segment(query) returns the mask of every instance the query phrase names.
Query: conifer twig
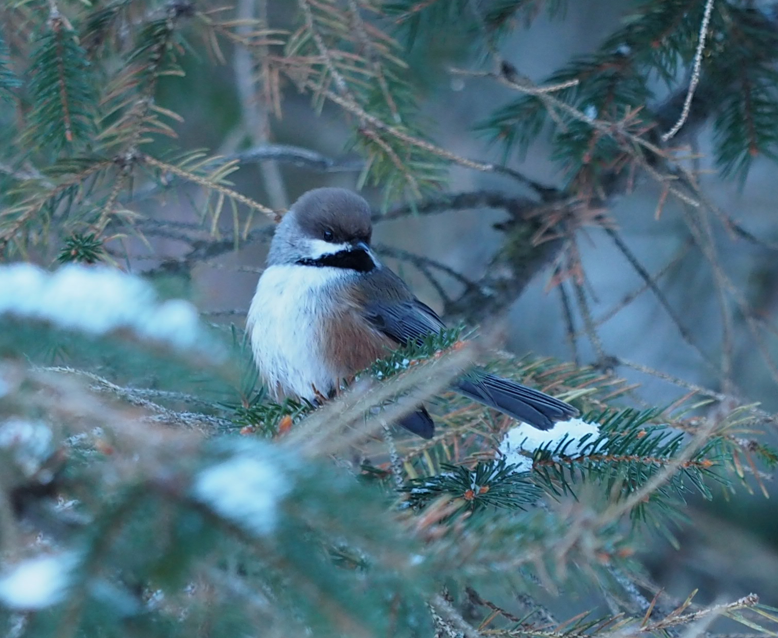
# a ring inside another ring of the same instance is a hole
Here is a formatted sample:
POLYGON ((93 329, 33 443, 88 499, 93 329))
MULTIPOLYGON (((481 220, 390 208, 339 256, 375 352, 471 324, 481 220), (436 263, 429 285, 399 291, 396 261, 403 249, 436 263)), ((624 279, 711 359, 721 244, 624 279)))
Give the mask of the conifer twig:
POLYGON ((321 94, 328 99, 359 118, 362 122, 379 130, 385 131, 400 141, 430 153, 450 162, 464 167, 483 172, 490 172, 507 175, 524 182, 534 188, 535 183, 516 172, 494 164, 469 159, 422 139, 418 138, 395 127, 368 113, 355 101, 339 95, 328 89, 318 87, 308 80, 303 86, 321 94))
POLYGON ((666 132, 661 137, 662 141, 666 142, 676 135, 686 121, 689 115, 694 94, 700 79, 702 59, 709 27, 710 20, 714 4, 714 0, 706 0, 703 18, 700 27, 698 35, 698 42, 695 54, 691 78, 684 102, 681 114, 675 124, 666 132))
POLYGON ((708 366, 715 369, 709 356, 700 348, 675 311, 652 277, 624 241, 616 230, 607 227, 603 227, 604 232, 612 239, 614 243, 646 285, 650 289, 677 329, 684 341, 694 349, 708 366))
MULTIPOLYGON (((696 207, 700 206, 699 202, 679 189, 669 184, 670 178, 662 175, 647 161, 636 153, 636 148, 642 148, 650 152, 653 157, 667 159, 667 152, 641 135, 634 134, 625 127, 623 122, 607 122, 591 116, 552 95, 552 92, 544 91, 541 97, 551 116, 550 105, 576 120, 586 124, 614 140, 626 153, 640 163, 641 167, 645 168, 651 177, 666 187, 669 192, 682 201, 696 207), (632 142, 634 148, 625 142, 632 142)), ((516 90, 529 95, 537 95, 536 88, 527 80, 521 78, 513 65, 506 63, 502 64, 498 72, 474 72, 458 69, 457 73, 482 77, 490 77, 516 90)))
POLYGON ((135 406, 143 408, 155 413, 155 416, 145 419, 150 422, 161 422, 177 425, 184 425, 189 428, 204 429, 210 432, 221 429, 232 427, 232 422, 226 419, 201 413, 176 411, 162 406, 145 397, 152 396, 197 404, 211 408, 219 408, 194 397, 178 393, 169 393, 151 390, 121 387, 93 373, 83 370, 59 366, 38 368, 43 372, 62 373, 88 379, 91 383, 90 388, 97 391, 108 392, 120 399, 124 400, 135 406))
MULTIPOLYGON (((559 292, 561 304, 565 321, 566 333, 566 339, 570 347, 573 360, 576 365, 580 365, 579 354, 577 344, 575 328, 573 317, 571 304, 565 287, 562 281, 556 287, 559 292)), ((557 273, 560 271, 557 268, 557 273)))
MULTIPOLYGON (((598 359, 598 363, 604 364, 607 359, 604 348, 591 315, 586 293, 578 274, 573 274, 570 279, 575 293, 575 297, 578 304, 578 308, 585 325, 587 335, 594 349, 598 359)), ((581 268, 580 256, 574 239, 571 243, 568 269, 573 273, 581 268)))
POLYGON ((400 123, 401 117, 397 106, 389 88, 382 66, 377 60, 377 56, 372 39, 369 37, 365 23, 360 13, 356 0, 348 0, 349 11, 358 40, 362 48, 367 52, 366 56, 374 76, 377 80, 384 100, 389 108, 395 122, 400 123))
MULTIPOLYGON (((651 288, 649 283, 645 280, 639 287, 625 295, 620 302, 616 304, 609 310, 595 320, 595 325, 598 326, 602 325, 611 319, 639 296, 651 288)), ((692 238, 687 239, 674 257, 667 262, 654 274, 649 274, 650 281, 657 283, 671 270, 678 265, 683 258, 687 255, 694 242, 692 238)), ((583 333, 579 331, 573 335, 578 339, 583 333)))
POLYGON ((264 214, 275 222, 279 217, 279 213, 270 208, 259 203, 226 186, 211 181, 206 178, 182 169, 175 165, 164 162, 146 154, 142 154, 138 157, 142 162, 160 170, 175 175, 180 178, 218 192, 244 205, 250 209, 258 211, 264 214))

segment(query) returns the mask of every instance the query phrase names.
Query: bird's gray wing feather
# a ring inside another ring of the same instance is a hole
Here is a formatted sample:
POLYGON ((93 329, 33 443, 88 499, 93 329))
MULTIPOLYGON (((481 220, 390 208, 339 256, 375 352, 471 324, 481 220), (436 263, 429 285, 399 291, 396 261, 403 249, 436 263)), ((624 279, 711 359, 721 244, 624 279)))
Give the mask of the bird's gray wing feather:
POLYGON ((428 335, 438 333, 444 326, 432 310, 420 302, 409 302, 389 304, 377 302, 366 308, 365 316, 374 327, 400 344, 405 345, 412 343, 421 344, 428 335))
POLYGON ((372 326, 398 343, 404 345, 423 342, 424 338, 432 334, 438 334, 446 325, 431 308, 416 298, 401 279, 385 268, 381 268, 363 279, 362 283, 364 306, 364 316, 372 326))

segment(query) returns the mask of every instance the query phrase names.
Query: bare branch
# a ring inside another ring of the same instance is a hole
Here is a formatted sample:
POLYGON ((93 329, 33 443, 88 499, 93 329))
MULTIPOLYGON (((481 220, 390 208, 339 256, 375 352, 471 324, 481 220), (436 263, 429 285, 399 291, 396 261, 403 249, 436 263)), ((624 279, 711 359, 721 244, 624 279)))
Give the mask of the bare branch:
MULTIPOLYGON (((364 161, 360 159, 342 159, 332 158, 316 151, 309 149, 290 145, 272 144, 266 144, 228 155, 214 157, 205 168, 216 168, 235 161, 242 166, 254 163, 260 163, 268 161, 291 164, 300 167, 322 172, 360 172, 364 167, 364 161)), ((180 177, 169 172, 163 172, 163 178, 160 183, 150 183, 146 186, 136 189, 125 200, 136 202, 152 198, 184 181, 180 177)))
POLYGON ((702 358, 709 366, 714 367, 711 358, 695 342, 690 331, 688 331, 679 317, 648 271, 643 266, 615 229, 604 227, 603 229, 624 256, 635 271, 653 293, 662 307, 675 325, 682 337, 702 358))
MULTIPOLYGON (((597 356, 598 363, 604 365, 607 358, 603 344, 597 332, 596 327, 592 318, 585 289, 579 277, 574 274, 569 279, 573 287, 579 312, 583 320, 587 335, 594 349, 597 356)), ((579 266, 575 265, 580 263, 580 254, 574 241, 571 247, 570 265, 569 268, 572 271, 579 266)))
POLYGON ((693 68, 691 78, 682 109, 680 117, 670 130, 663 134, 661 138, 663 142, 666 142, 676 135, 686 121, 689 115, 694 94, 700 79, 700 74, 703 55, 712 11, 714 4, 714 0, 706 0, 704 15, 702 20, 698 37, 698 44, 695 54, 693 68))
MULTIPOLYGON (((564 283, 560 282, 557 288, 559 292, 563 313, 565 319, 566 337, 571 350, 571 355, 576 366, 580 366, 580 358, 578 350, 572 308, 564 283)), ((557 269, 557 276, 560 270, 557 269)))
POLYGON ((335 159, 313 150, 289 145, 273 144, 266 144, 223 158, 227 161, 237 160, 241 164, 272 160, 324 172, 360 172, 364 167, 364 161, 360 159, 335 159))
POLYGON ((446 274, 465 286, 466 289, 477 289, 477 284, 465 277, 460 273, 442 263, 423 256, 414 254, 394 247, 379 244, 374 247, 379 254, 394 258, 402 261, 406 261, 412 264, 424 274, 435 288, 445 303, 451 303, 451 299, 440 285, 436 278, 433 277, 429 271, 430 268, 434 269, 446 274))
POLYGON ((482 190, 480 191, 468 192, 437 196, 407 204, 399 205, 384 213, 379 211, 373 213, 373 222, 389 221, 416 214, 424 215, 441 213, 452 210, 463 210, 481 208, 503 209, 510 213, 512 217, 523 217, 531 209, 538 205, 531 200, 523 197, 512 197, 501 191, 482 190))
POLYGON ((162 406, 149 400, 148 396, 193 404, 213 410, 224 411, 218 405, 210 404, 195 397, 181 393, 160 391, 156 390, 121 387, 91 372, 67 367, 44 367, 40 371, 58 373, 77 376, 89 380, 91 390, 109 393, 133 405, 153 412, 154 416, 147 417, 145 421, 175 425, 183 425, 190 428, 212 432, 221 429, 233 427, 232 422, 223 418, 194 412, 179 412, 162 406))
MULTIPOLYGON (((644 292, 649 290, 650 286, 644 278, 644 283, 636 289, 625 295, 623 299, 606 312, 595 321, 595 325, 599 326, 607 322, 644 292)), ((653 275, 649 275, 651 281, 658 282, 662 277, 679 264, 682 259, 687 255, 694 242, 692 238, 687 238, 687 240, 675 256, 653 275)), ((578 332, 573 336, 578 337, 582 334, 578 332)))
MULTIPOLYGON (((245 47, 235 47, 234 64, 235 80, 243 119, 247 133, 253 145, 266 145, 271 138, 270 109, 270 100, 266 87, 269 81, 267 60, 268 54, 267 45, 258 47, 257 54, 261 60, 257 83, 253 80, 256 76, 252 56, 252 51, 245 47)), ((276 160, 269 160, 259 165, 260 173, 272 207, 276 209, 288 208, 289 203, 282 175, 276 160)), ((259 15, 259 19, 263 26, 267 27, 267 0, 238 0, 237 18, 244 23, 237 26, 238 35, 248 35, 253 29, 252 22, 256 19, 255 10, 259 15)))

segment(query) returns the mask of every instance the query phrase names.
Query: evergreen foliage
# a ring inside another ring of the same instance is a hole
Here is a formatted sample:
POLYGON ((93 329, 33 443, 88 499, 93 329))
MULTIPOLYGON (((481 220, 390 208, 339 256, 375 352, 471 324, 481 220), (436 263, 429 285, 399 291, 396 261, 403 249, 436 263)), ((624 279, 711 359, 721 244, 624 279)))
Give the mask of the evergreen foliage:
POLYGON ((461 504, 462 511, 474 512, 479 510, 497 507, 519 509, 523 509, 537 501, 542 494, 532 483, 528 473, 521 473, 515 466, 508 464, 502 459, 485 462, 479 462, 472 468, 445 464, 441 466, 442 473, 430 477, 413 479, 403 489, 409 496, 407 503, 412 507, 420 508, 447 495, 461 504))
POLYGON ((30 79, 28 87, 33 108, 29 117, 27 136, 22 139, 22 145, 33 149, 50 146, 56 152, 66 147, 76 149, 90 141, 96 131, 94 124, 96 105, 95 81, 89 75, 90 65, 85 52, 77 43, 77 36, 61 17, 52 15, 45 32, 38 40, 31 56, 30 79))
MULTIPOLYGON (((180 115, 156 99, 161 81, 184 74, 183 62, 203 41, 217 61, 224 58, 223 46, 248 46, 267 80, 264 91, 275 113, 281 114, 285 81, 310 94, 317 111, 329 102, 344 111, 354 126, 349 145, 366 158, 360 183, 382 184, 386 205, 402 193, 413 198, 444 182, 447 163, 498 172, 500 167, 458 156, 434 144, 434 123, 418 115, 418 90, 408 69, 407 52, 394 37, 417 49, 430 46, 441 29, 464 34, 462 41, 496 70, 487 73, 520 93, 518 98, 496 108, 477 126, 489 140, 503 149, 505 159, 522 152, 545 130, 551 137, 555 158, 571 183, 595 193, 610 184, 614 174, 646 167, 655 178, 673 151, 656 138, 678 113, 676 103, 661 96, 684 83, 684 73, 695 57, 705 3, 663 0, 639 3, 595 53, 582 55, 550 75, 542 85, 559 89, 536 93, 509 61, 494 56, 495 47, 520 25, 528 26, 541 11, 555 19, 565 16, 565 3, 510 0, 485 3, 442 1, 426 2, 300 1, 295 30, 287 32, 256 23, 243 24, 205 4, 120 1, 88 8, 55 8, 45 17, 23 5, 5 8, 6 30, 21 26, 30 34, 31 44, 19 42, 8 49, 6 32, 0 41, 0 90, 8 101, 28 101, 23 130, 4 153, 11 166, 32 158, 41 175, 55 169, 63 151, 84 161, 70 185, 54 179, 52 190, 89 189, 93 197, 80 201, 78 213, 98 234, 126 220, 124 202, 140 169, 159 158, 140 149, 161 137, 175 137, 180 115), (24 87, 12 69, 27 67, 24 87)), ((754 157, 775 155, 778 108, 775 92, 776 30, 764 13, 733 0, 714 3, 702 61, 698 108, 715 122, 717 158, 723 172, 744 177, 754 157)), ((0 239, 5 247, 24 249, 27 223, 47 214, 42 192, 28 211, 15 216, 14 198, 6 202, 0 239)), ((183 159, 172 166, 212 193, 214 184, 190 173, 183 159)), ((40 177, 16 171, 15 187, 24 190, 40 177)), ((268 209, 238 200, 235 214, 268 209)), ((220 163, 206 154, 204 165, 220 163)))
MULTIPOLYGON (((395 492, 392 468, 383 474, 364 468, 366 481, 358 481, 327 458, 348 452, 335 408, 323 422, 297 418, 292 430, 256 429, 238 436, 222 426, 240 423, 240 413, 168 392, 148 394, 89 375, 82 384, 72 368, 33 368, 12 357, 14 345, 6 344, 0 379, 13 387, 2 407, 3 484, 7 501, 22 525, 3 539, 5 550, 31 554, 18 543, 31 532, 48 536, 47 586, 33 594, 7 588, 22 577, 12 570, 44 570, 44 566, 22 562, 0 575, 2 621, 27 635, 124 635, 129 629, 165 636, 211 631, 313 631, 316 635, 423 634, 468 623, 456 609, 474 596, 482 607, 469 620, 507 636, 515 629, 512 613, 503 608, 504 587, 515 587, 533 597, 540 585, 585 591, 592 576, 619 591, 618 575, 640 573, 632 555, 649 528, 667 531, 682 511, 678 503, 690 486, 711 498, 714 484, 735 490, 734 454, 754 454, 737 430, 751 412, 746 409, 719 423, 693 423, 660 410, 598 410, 585 418, 602 423, 599 437, 583 437, 574 453, 567 439, 536 448, 530 471, 522 471, 500 458, 466 460, 485 451, 468 430, 445 427, 435 445, 451 462, 436 464, 427 454, 428 475, 411 478, 395 492), (196 423, 214 438, 182 427, 160 431, 153 421, 196 423), (158 403, 176 404, 182 398, 193 412, 179 413, 158 403), (122 405, 126 401, 150 411, 151 421, 122 405), (307 441, 330 439, 329 452, 307 441), (632 516, 632 527, 618 524, 624 516, 632 516), (227 417, 207 416, 214 409, 227 417)), ((719 613, 767 632, 778 622, 775 612, 749 597, 727 606, 719 613)), ((215 360, 190 374, 231 395, 246 391, 239 374, 214 366, 215 360)), ((586 624, 574 623, 560 635, 609 635, 604 617, 586 624)), ((433 343, 415 353, 430 362, 450 358, 433 343)), ((642 622, 662 625, 681 612, 647 615, 642 622)), ((447 411, 459 412, 449 397, 435 408, 445 423, 447 411)), ((37 327, 37 338, 61 342, 61 334, 37 327)), ((542 626, 527 616, 522 632, 542 633, 542 626)), ((551 369, 551 362, 524 362, 529 367, 551 369)), ((105 350, 100 340, 78 350, 105 350)), ((16 353, 30 353, 26 343, 16 342, 16 353)), ((365 432, 375 428, 375 418, 368 415, 365 432)), ((167 357, 191 367, 172 350, 167 357)), ((399 377, 429 365, 422 361, 399 377)))
POLYGON ((58 261, 62 263, 73 262, 79 262, 91 264, 102 260, 104 255, 103 249, 101 241, 97 240, 93 233, 85 234, 80 234, 76 233, 66 240, 62 251, 58 257, 58 261))
MULTIPOLYGON (((640 139, 662 122, 662 113, 650 107, 658 99, 655 78, 673 88, 683 68, 691 62, 695 54, 704 3, 695 3, 691 11, 688 2, 681 1, 647 2, 625 21, 625 26, 608 37, 596 53, 579 57, 546 79, 544 85, 557 86, 575 82, 575 86, 555 92, 553 96, 559 103, 549 103, 547 95, 525 95, 496 111, 479 126, 492 142, 500 144, 508 155, 518 149, 524 152, 548 122, 557 160, 562 162, 571 178, 584 172, 595 183, 600 181, 602 171, 610 171, 637 156, 645 161, 656 162, 655 149, 640 145, 640 139), (594 119, 609 123, 609 130, 594 126, 594 119)), ((715 124, 718 142, 717 155, 724 172, 745 174, 752 158, 761 154, 772 158, 775 153, 776 106, 774 57, 776 32, 759 12, 725 2, 716 2, 712 16, 709 50, 704 51, 702 74, 709 86, 729 87, 724 98, 715 107, 715 124)), ((496 27, 501 17, 499 12, 493 18, 496 27)), ((653 133, 644 138, 652 143, 653 133)))
MULTIPOLYGON (((552 263, 572 336, 576 331, 566 291, 573 291, 598 360, 589 366, 533 357, 489 356, 461 325, 388 354, 317 405, 289 400, 275 403, 260 382, 240 327, 191 326, 192 307, 181 301, 158 302, 138 282, 122 311, 108 308, 112 290, 57 289, 47 278, 29 299, 30 281, 0 266, 0 632, 14 637, 283 635, 591 638, 698 635, 701 620, 724 617, 766 636, 778 632, 778 613, 752 595, 710 606, 672 599, 653 585, 637 554, 653 534, 677 544, 688 500, 729 498, 764 486, 778 455, 759 435, 777 419, 754 405, 732 406, 729 395, 696 387, 666 408, 632 408, 631 387, 616 374, 592 326, 576 232, 587 225, 610 229, 601 207, 641 174, 683 203, 702 207, 706 200, 667 131, 682 120, 681 136, 711 121, 721 175, 745 178, 755 157, 778 160, 778 26, 750 1, 715 0, 703 49, 699 45, 707 1, 647 0, 635 4, 595 51, 575 57, 535 86, 501 52, 501 44, 541 15, 564 20, 566 0, 303 0, 278 6, 289 24, 241 17, 219 0, 127 0, 84 2, 6 2, 0 9, 0 249, 3 261, 74 262, 71 273, 93 273, 130 262, 128 243, 149 247, 156 275, 190 275, 197 264, 269 235, 256 213, 277 221, 282 211, 244 194, 236 183, 246 163, 277 161, 338 171, 346 163, 269 144, 223 156, 178 143, 183 118, 171 92, 200 88, 192 76, 246 50, 250 57, 249 90, 267 112, 281 118, 297 89, 321 119, 337 117, 350 128, 344 148, 358 154, 359 185, 382 187, 384 219, 485 205, 506 211, 509 219, 495 227, 507 240, 477 283, 422 256, 410 261, 435 287, 447 311, 465 305, 499 315, 542 264, 552 263), (558 437, 509 457, 501 446, 516 423, 448 391, 452 380, 478 364, 574 403, 600 433, 558 437), (446 148, 436 122, 421 106, 442 65, 432 51, 444 51, 447 74, 503 84, 512 97, 493 105, 473 129, 502 153, 502 163, 469 158, 446 148), (565 183, 557 188, 538 184, 511 166, 541 135, 547 135, 565 183), (422 199, 444 185, 453 166, 509 179, 510 192, 422 199), (404 409, 428 404, 438 427, 432 441, 415 440, 388 424, 404 409), (167 220, 147 203, 180 194, 184 183, 192 220, 167 220), (190 250, 166 260, 153 253, 156 240, 185 243, 190 250), (696 59, 702 74, 688 114, 681 110, 696 59), (429 273, 435 268, 465 290, 458 301, 429 273), (568 619, 554 619, 545 604, 562 590, 568 619), (608 613, 584 608, 595 595, 608 602, 608 613)), ((762 325, 718 267, 701 221, 690 230, 728 294, 749 327, 762 325)), ((643 281, 664 302, 654 280, 622 250, 643 281)))

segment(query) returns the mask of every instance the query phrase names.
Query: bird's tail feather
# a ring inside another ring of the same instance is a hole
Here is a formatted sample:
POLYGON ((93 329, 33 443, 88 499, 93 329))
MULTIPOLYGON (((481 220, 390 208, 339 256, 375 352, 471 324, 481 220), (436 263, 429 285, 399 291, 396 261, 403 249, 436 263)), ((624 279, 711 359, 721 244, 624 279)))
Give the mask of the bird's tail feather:
POLYGON ((397 423, 411 432, 429 440, 433 437, 435 428, 433 420, 424 406, 422 406, 417 410, 397 420, 397 423))
POLYGON ((503 378, 483 372, 474 372, 457 381, 456 389, 466 396, 485 405, 496 409, 516 419, 527 423, 543 431, 552 428, 555 422, 569 419, 580 414, 576 408, 544 393, 503 378))

